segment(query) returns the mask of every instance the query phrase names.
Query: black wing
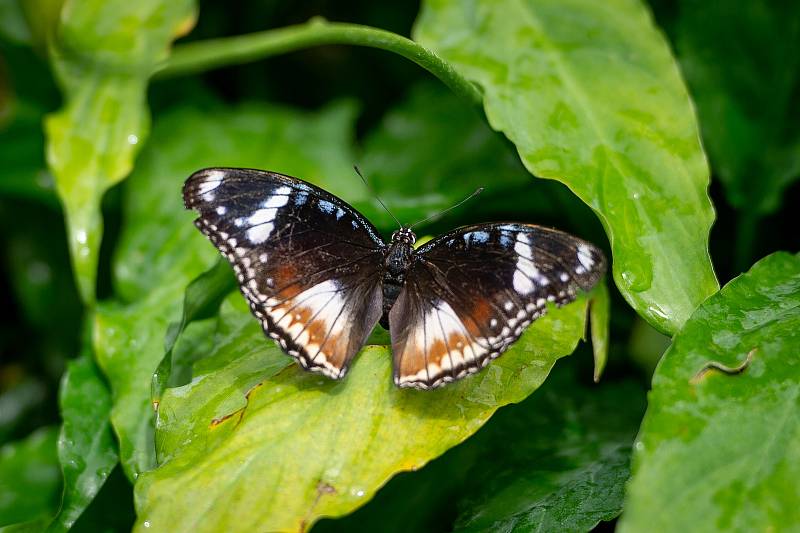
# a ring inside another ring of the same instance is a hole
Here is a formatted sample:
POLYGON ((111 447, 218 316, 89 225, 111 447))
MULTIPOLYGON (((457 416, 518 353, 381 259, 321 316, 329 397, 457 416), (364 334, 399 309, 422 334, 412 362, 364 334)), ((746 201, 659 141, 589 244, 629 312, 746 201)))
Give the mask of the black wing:
POLYGON ((578 290, 589 290, 605 273, 605 259, 601 251, 593 245, 563 232, 529 224, 497 223, 459 228, 424 245, 417 252, 417 259, 407 275, 406 284, 389 314, 394 364, 394 380, 398 386, 426 389, 459 379, 482 368, 508 348, 531 322, 545 313, 547 302, 563 305, 574 300, 578 290))
POLYGON ((342 200, 297 178, 260 170, 228 168, 208 168, 195 173, 184 183, 183 194, 186 207, 198 211, 200 215, 195 224, 232 264, 239 281, 241 291, 249 302, 253 314, 260 320, 267 335, 276 340, 286 353, 295 358, 303 367, 335 379, 343 377, 352 358, 360 349, 381 315, 381 270, 384 244, 374 227, 362 216, 342 200))

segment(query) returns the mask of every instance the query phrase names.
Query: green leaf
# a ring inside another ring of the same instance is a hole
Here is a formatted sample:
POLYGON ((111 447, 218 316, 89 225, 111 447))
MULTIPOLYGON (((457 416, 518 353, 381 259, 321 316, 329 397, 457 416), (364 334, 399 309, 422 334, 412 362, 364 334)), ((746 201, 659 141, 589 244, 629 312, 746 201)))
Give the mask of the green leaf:
POLYGON ((800 523, 800 484, 800 376, 800 257, 778 252, 757 263, 749 272, 738 277, 709 299, 691 317, 657 367, 649 400, 649 406, 635 448, 633 474, 619 531, 708 531, 715 530, 762 531, 790 529, 800 523))
POLYGON ((184 296, 181 320, 170 325, 165 342, 165 353, 152 379, 151 393, 153 404, 157 408, 161 396, 168 385, 177 385, 171 381, 174 370, 178 370, 180 374, 187 372, 190 361, 183 362, 174 356, 175 345, 186 328, 193 322, 214 317, 218 312, 220 306, 228 294, 236 289, 237 283, 229 264, 223 259, 219 259, 215 265, 192 281, 187 287, 184 296))
POLYGON ((0 448, 0 480, 4 481, 0 486, 0 526, 48 518, 57 509, 58 495, 62 484, 56 451, 57 431, 56 427, 48 427, 36 431, 25 439, 8 444, 0 448))
POLYGON ((148 78, 166 56, 168 46, 174 37, 187 31, 194 23, 194 2, 190 0, 163 2, 152 0, 133 2, 122 0, 95 0, 91 1, 68 1, 62 9, 57 28, 48 43, 51 63, 63 91, 65 103, 61 110, 48 116, 45 122, 47 141, 47 161, 55 176, 56 188, 64 206, 70 247, 77 284, 85 302, 93 303, 98 256, 102 232, 100 202, 104 192, 129 174, 136 154, 148 135, 149 119, 145 100, 148 78))
POLYGON ((590 325, 590 332, 594 361, 594 381, 598 383, 607 363, 609 347, 610 323, 610 299, 607 286, 603 280, 597 287, 591 300, 589 309, 590 325))
POLYGON ((708 234, 715 215, 706 192, 709 177, 690 101, 668 48, 644 7, 636 0, 592 1, 588 0, 476 1, 431 0, 425 3, 414 32, 417 40, 432 48, 483 89, 485 114, 493 128, 504 133, 516 146, 527 169, 538 177, 560 180, 596 212, 608 234, 614 258, 614 280, 627 301, 656 328, 674 334, 699 303, 718 288, 707 251, 708 234))
POLYGON ((87 508, 80 516, 70 530, 76 533, 81 532, 96 532, 100 531, 115 532, 130 531, 135 521, 135 513, 133 503, 133 487, 125 476, 121 467, 117 466, 112 471, 98 493, 87 508))
POLYGON ((751 0, 732 3, 681 0, 676 32, 676 44, 682 68, 698 110, 704 142, 716 174, 724 185, 727 198, 735 208, 759 214, 771 213, 780 206, 782 190, 800 176, 800 108, 797 103, 800 86, 800 5, 796 2, 773 3, 751 0))
POLYGON ((119 439, 121 463, 130 479, 155 466, 151 396, 151 379, 164 355, 164 340, 170 324, 181 319, 181 303, 187 284, 211 265, 217 252, 192 224, 194 215, 183 207, 181 193, 182 182, 195 170, 208 166, 239 166, 272 169, 308 178, 350 200, 366 197, 363 188, 353 187, 351 142, 354 108, 348 105, 335 105, 317 113, 305 113, 259 105, 248 105, 235 108, 220 107, 215 110, 178 110, 160 117, 155 125, 152 141, 141 155, 136 170, 128 181, 124 211, 125 223, 113 265, 116 300, 100 304, 95 315, 94 346, 97 359, 111 385, 114 399, 111 420, 119 439))
POLYGON ((460 512, 455 531, 589 531, 601 521, 611 520, 621 513, 625 483, 629 476, 629 462, 631 447, 645 407, 645 391, 633 382, 612 382, 601 387, 589 387, 576 381, 573 371, 555 372, 540 392, 519 405, 503 410, 479 437, 490 443, 476 459, 467 477, 470 489, 459 505, 460 512))
POLYGON ((69 364, 61 385, 60 402, 63 423, 58 443, 58 454, 65 482, 61 507, 58 514, 50 525, 48 531, 68 531, 92 501, 119 460, 109 418, 112 397, 100 373, 90 356, 85 355, 69 364))
POLYGON ((600 386, 589 385, 588 375, 580 375, 585 365, 570 361, 559 362, 539 390, 518 405, 502 408, 471 438, 418 471, 396 476, 363 508, 340 520, 323 520, 313 529, 314 533, 345 531, 452 531, 458 506, 456 531, 588 531, 600 520, 608 520, 620 513, 625 482, 628 478, 630 450, 645 406, 645 392, 641 386, 629 381, 606 381, 600 386))
POLYGON ((382 533, 435 532, 451 531, 456 513, 455 504, 463 494, 469 471, 481 449, 474 442, 484 443, 480 436, 504 413, 505 408, 499 410, 477 433, 461 444, 449 450, 443 455, 433 460, 417 471, 402 472, 393 477, 368 503, 351 514, 335 519, 322 519, 313 526, 312 533, 328 533, 362 531, 378 531, 382 533))
POLYGON ((401 390, 392 385, 390 352, 386 346, 369 346, 361 352, 346 379, 338 383, 303 371, 293 364, 286 369, 289 359, 272 343, 265 342, 258 322, 249 319, 249 310, 238 294, 231 305, 224 307, 214 352, 203 358, 191 383, 165 392, 160 403, 157 430, 159 469, 140 475, 136 488, 138 527, 214 530, 303 530, 322 516, 342 516, 364 503, 396 472, 418 468, 471 435, 501 406, 524 399, 543 382, 556 359, 572 352, 584 332, 588 299, 584 296, 564 309, 554 309, 533 324, 514 347, 478 375, 436 391, 401 390))

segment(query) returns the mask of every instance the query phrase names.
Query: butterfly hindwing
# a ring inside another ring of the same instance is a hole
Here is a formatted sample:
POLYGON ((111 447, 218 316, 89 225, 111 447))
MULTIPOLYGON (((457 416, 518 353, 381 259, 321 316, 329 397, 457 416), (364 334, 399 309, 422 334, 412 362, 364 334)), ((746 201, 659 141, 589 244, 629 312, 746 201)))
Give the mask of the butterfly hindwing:
POLYGON ((183 191, 186 207, 200 212, 196 225, 232 264, 243 293, 267 334, 304 367, 335 379, 341 378, 347 371, 349 362, 362 346, 381 315, 381 270, 384 244, 371 224, 342 200, 301 180, 276 173, 249 169, 211 168, 196 172, 186 181, 183 191))
POLYGON ((547 302, 563 305, 574 300, 579 290, 590 290, 605 273, 605 260, 601 251, 593 245, 563 232, 529 224, 505 224, 497 223, 460 228, 437 238, 417 249, 417 259, 406 276, 406 283, 389 315, 392 338, 395 383, 400 386, 426 389, 442 385, 478 371, 508 348, 531 322, 545 313, 547 302))

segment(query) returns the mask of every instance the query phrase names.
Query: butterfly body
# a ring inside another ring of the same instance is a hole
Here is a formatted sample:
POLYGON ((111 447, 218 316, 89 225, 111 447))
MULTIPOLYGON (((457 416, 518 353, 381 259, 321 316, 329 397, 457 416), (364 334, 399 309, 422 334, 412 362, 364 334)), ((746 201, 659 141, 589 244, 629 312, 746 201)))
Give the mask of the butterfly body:
POLYGON ((406 274, 415 260, 414 247, 416 236, 409 228, 402 228, 393 233, 392 238, 385 255, 383 280, 383 314, 379 324, 385 329, 390 329, 389 322, 389 312, 397 299, 405 283, 406 274))
POLYGON ((591 244, 557 230, 522 223, 491 223, 457 228, 415 249, 415 234, 408 228, 398 229, 386 244, 372 224, 347 203, 321 189, 296 178, 272 172, 249 169, 213 168, 195 172, 186 182, 183 193, 186 207, 200 212, 195 224, 232 264, 242 292, 265 332, 304 368, 339 380, 377 323, 390 330, 395 382, 398 386, 431 389, 479 371, 516 341, 530 322, 546 313, 548 303, 563 305, 575 299, 578 290, 589 290, 603 275, 606 263, 601 251, 591 244))

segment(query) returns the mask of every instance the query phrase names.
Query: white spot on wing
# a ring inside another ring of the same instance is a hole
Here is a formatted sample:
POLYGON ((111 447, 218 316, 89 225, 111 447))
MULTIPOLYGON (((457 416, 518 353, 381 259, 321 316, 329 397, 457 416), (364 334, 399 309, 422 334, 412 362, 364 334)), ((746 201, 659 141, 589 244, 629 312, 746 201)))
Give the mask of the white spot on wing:
POLYGON ((516 270, 513 277, 513 286, 516 292, 522 295, 530 294, 534 290, 534 286, 532 281, 519 270, 516 270))
POLYGON ((221 183, 224 177, 224 173, 221 171, 215 170, 207 173, 202 179, 199 185, 198 190, 199 194, 206 194, 216 189, 221 183))
POLYGON ((549 279, 540 272, 533 259, 533 252, 530 243, 530 237, 523 233, 517 235, 517 240, 514 249, 518 256, 516 267, 518 267, 514 275, 513 280, 514 289, 519 293, 523 295, 530 294, 534 289, 536 284, 540 286, 545 286, 549 284, 549 279))
POLYGON ((248 229, 247 234, 248 239, 254 244, 258 244, 262 243, 268 239, 274 228, 274 225, 271 223, 265 223, 248 229))
POLYGON ((533 260, 532 248, 531 248, 528 235, 521 233, 518 235, 518 239, 514 247, 514 250, 518 256, 525 258, 529 260, 533 260))
POLYGON ((592 256, 591 249, 585 244, 579 244, 577 251, 577 258, 580 263, 587 272, 594 266, 595 262, 592 256))
POLYGON ((277 208, 267 208, 263 209, 256 210, 248 219, 248 223, 252 226, 262 224, 273 221, 275 217, 277 212, 277 208))
POLYGON ((284 186, 279 188, 274 192, 272 196, 262 203, 262 207, 267 209, 272 208, 277 208, 285 206, 288 202, 289 199, 288 196, 291 192, 291 190, 288 186, 284 186))
MULTIPOLYGON (((324 331, 330 332, 329 338, 333 338, 342 334, 347 326, 347 315, 340 312, 347 302, 339 292, 339 285, 334 280, 327 280, 304 291, 270 311, 271 318, 276 321, 277 326, 297 344, 304 347, 310 363, 315 367, 320 367, 320 371, 329 377, 338 378, 340 374, 340 370, 328 361, 323 344, 312 343, 306 328, 307 324, 299 320, 307 309, 314 323, 322 322, 324 331), (291 313, 286 311, 292 309, 291 313)), ((266 284, 271 285, 272 280, 268 279, 266 284)))

